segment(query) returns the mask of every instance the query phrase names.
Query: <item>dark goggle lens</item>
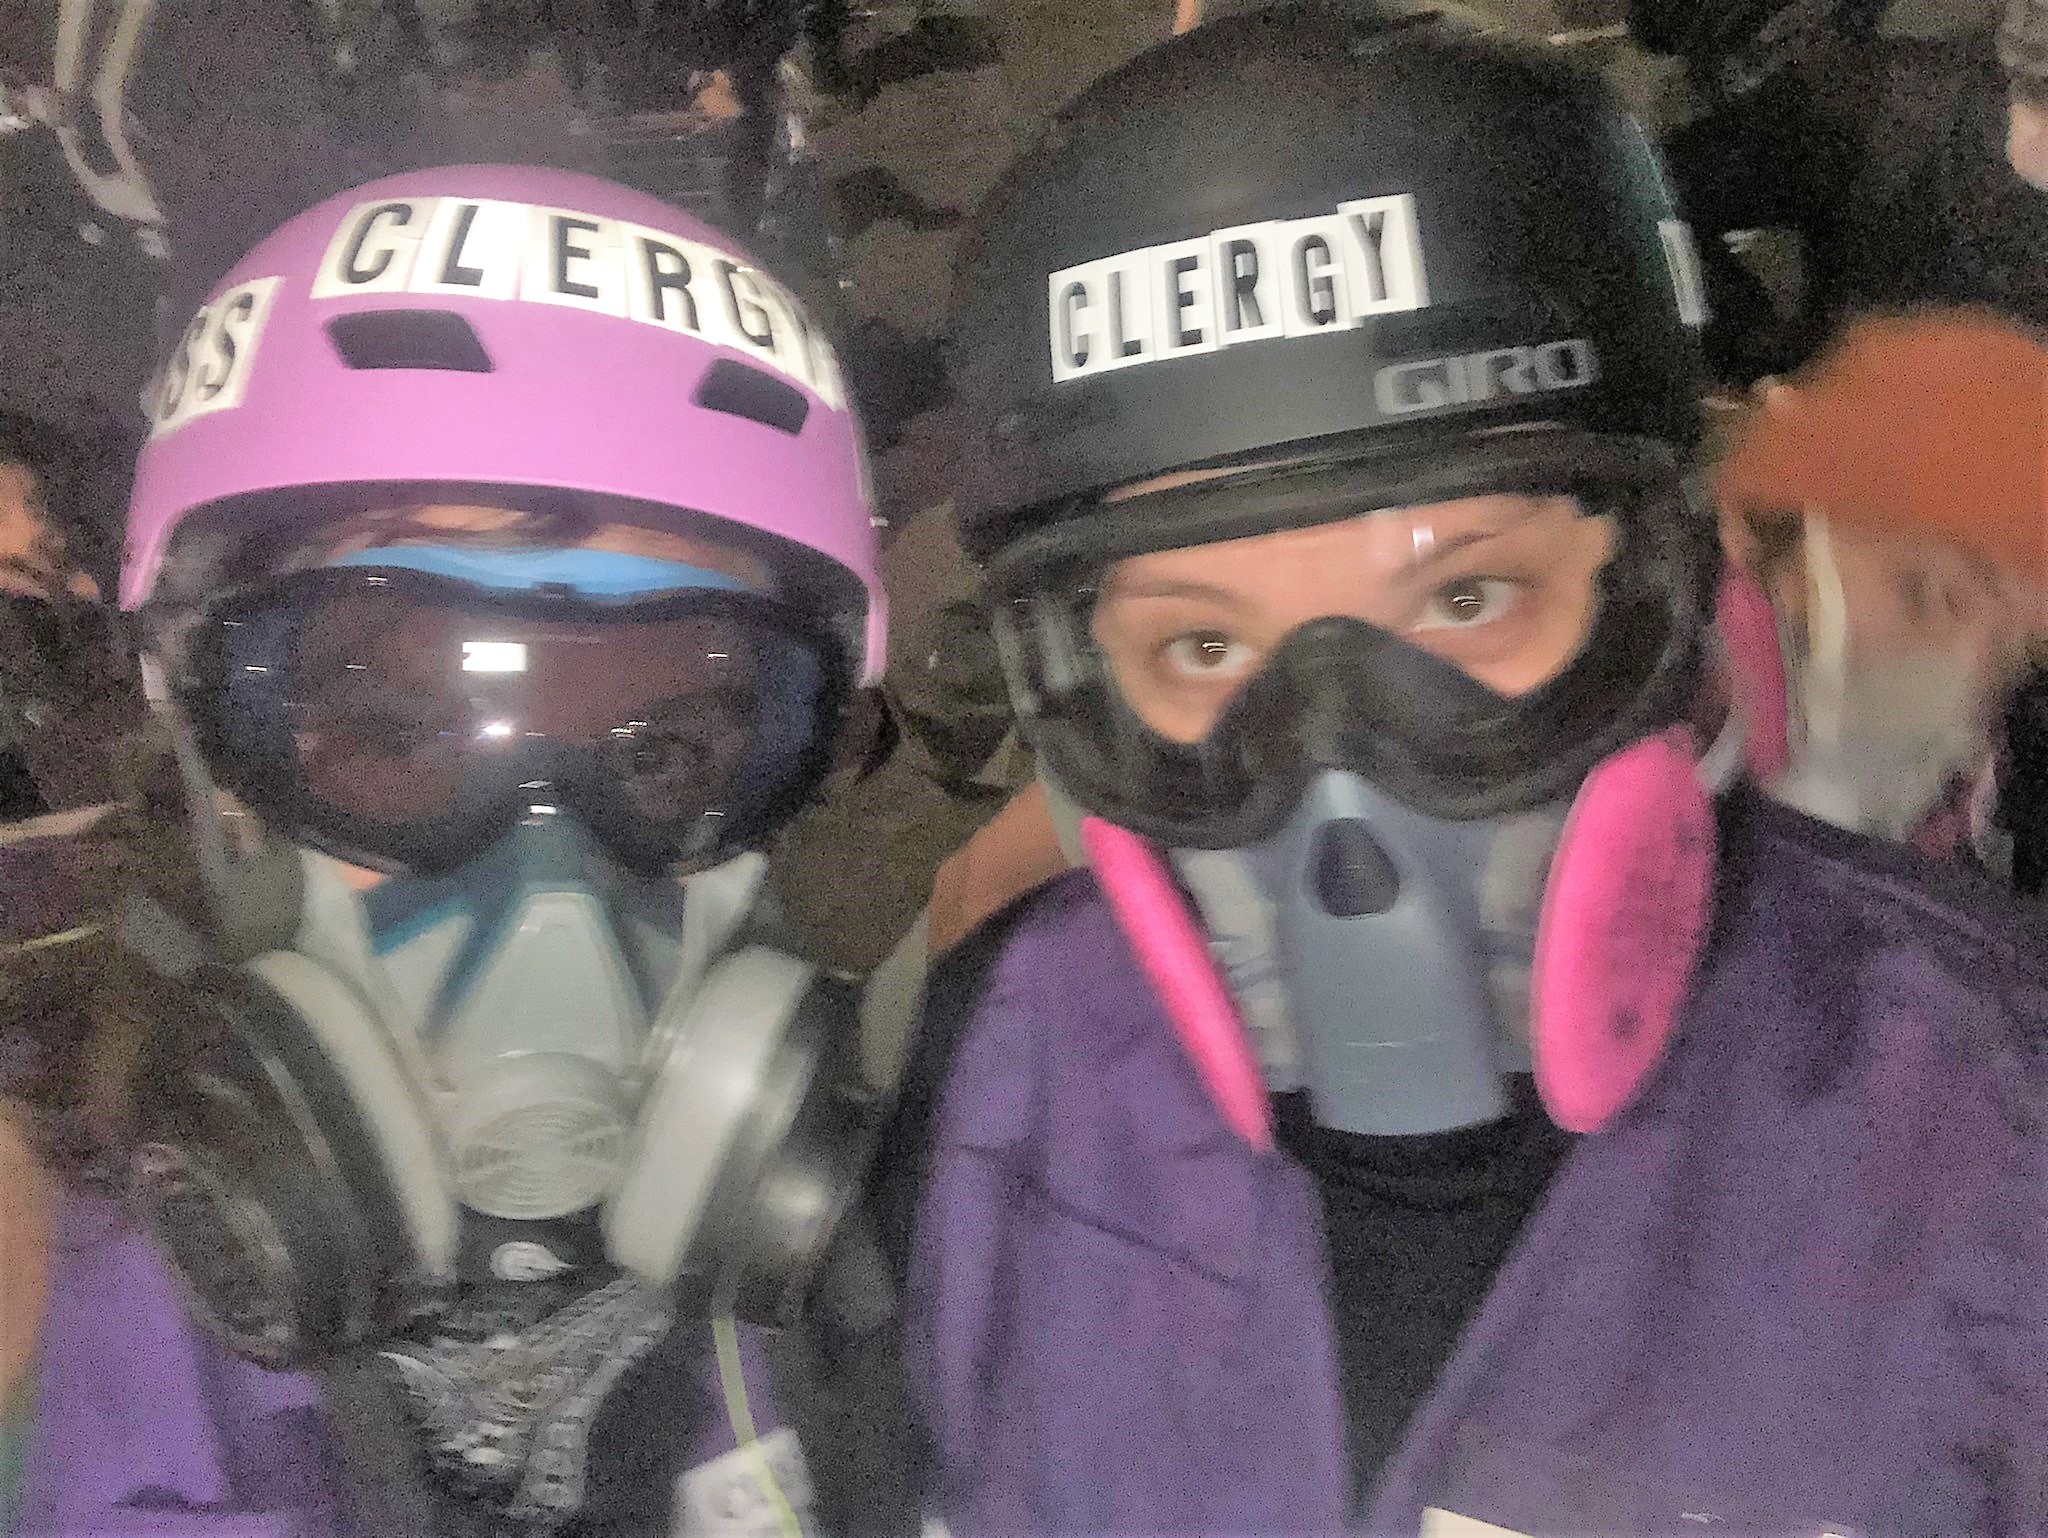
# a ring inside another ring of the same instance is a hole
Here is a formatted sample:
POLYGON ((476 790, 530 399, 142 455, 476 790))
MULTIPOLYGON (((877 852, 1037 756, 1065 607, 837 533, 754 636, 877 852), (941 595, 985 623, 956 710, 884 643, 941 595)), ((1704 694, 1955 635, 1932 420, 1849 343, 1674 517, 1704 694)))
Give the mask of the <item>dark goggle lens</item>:
POLYGON ((694 593, 620 606, 500 595, 433 577, 347 570, 291 578, 222 609, 197 660, 197 708, 219 778, 270 818, 339 852, 423 868, 450 862, 535 804, 575 810, 634 864, 659 865, 733 846, 809 787, 837 716, 842 686, 829 645, 771 601, 737 593, 694 593))

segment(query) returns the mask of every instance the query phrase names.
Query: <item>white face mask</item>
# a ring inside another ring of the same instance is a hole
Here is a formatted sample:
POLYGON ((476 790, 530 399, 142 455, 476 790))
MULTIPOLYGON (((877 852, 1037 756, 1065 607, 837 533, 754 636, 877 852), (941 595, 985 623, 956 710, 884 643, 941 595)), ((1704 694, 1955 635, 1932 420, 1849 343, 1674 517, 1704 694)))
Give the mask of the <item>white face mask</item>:
POLYGON ((562 826, 521 827, 479 861, 445 878, 403 877, 359 894, 338 863, 306 850, 295 934, 242 964, 207 966, 206 947, 168 918, 140 925, 131 943, 189 986, 173 1028, 157 1035, 137 1103, 136 1193, 203 1313, 238 1352, 270 1366, 301 1366, 400 1333, 474 1284, 531 1280, 605 1259, 659 1301, 676 1285, 750 1317, 783 1319, 802 1291, 864 1166, 878 1094, 834 1049, 856 1027, 851 991, 773 944, 771 924, 751 916, 765 861, 754 853, 682 879, 637 878, 612 871, 564 817, 562 826))
POLYGON ((451 877, 393 877, 360 897, 339 886, 325 857, 312 856, 299 950, 319 957, 377 1007, 386 1028, 410 1032, 429 1075, 424 1085, 451 1158, 457 1196, 472 1211, 513 1219, 548 1219, 588 1207, 610 1192, 623 1172, 635 1121, 678 1013, 685 1010, 758 889, 762 860, 752 855, 688 881, 631 877, 615 869, 567 819, 519 829, 451 877))
POLYGON ((1967 648, 1929 649, 1891 658, 1853 657, 1849 646, 1848 603, 1826 518, 1808 515, 1803 546, 1813 589, 1806 656, 1792 659, 1797 737, 1791 767, 1770 788, 1774 797, 1816 818, 1873 836, 1903 842, 1935 811, 1958 776, 1975 776, 1992 747, 1991 730, 1984 716, 1981 664, 1967 648))

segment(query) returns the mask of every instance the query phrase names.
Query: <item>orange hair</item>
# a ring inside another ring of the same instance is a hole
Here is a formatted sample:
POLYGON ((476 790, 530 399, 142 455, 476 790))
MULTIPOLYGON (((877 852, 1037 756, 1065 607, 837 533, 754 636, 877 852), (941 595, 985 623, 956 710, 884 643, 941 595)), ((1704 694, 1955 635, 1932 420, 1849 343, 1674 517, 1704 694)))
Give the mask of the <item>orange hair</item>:
POLYGON ((1981 310, 1943 310, 1857 320, 1844 330, 1819 359, 1749 418, 1716 473, 1715 492, 1724 514, 1753 522, 1814 509, 1845 525, 1946 539, 2039 587, 2048 587, 2048 517, 2044 517, 2044 485, 2048 485, 2048 349, 2026 328, 1981 310))

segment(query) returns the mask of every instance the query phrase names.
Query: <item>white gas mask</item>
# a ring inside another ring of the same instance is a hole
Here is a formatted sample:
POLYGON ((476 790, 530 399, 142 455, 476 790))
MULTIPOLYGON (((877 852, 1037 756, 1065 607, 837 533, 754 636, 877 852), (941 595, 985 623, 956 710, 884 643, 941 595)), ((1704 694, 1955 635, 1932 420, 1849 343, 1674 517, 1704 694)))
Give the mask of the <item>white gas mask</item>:
MULTIPOLYGON (((174 716, 194 808, 220 783, 299 843, 298 923, 273 921, 245 963, 192 957, 180 965, 193 1018, 164 1022, 138 1104, 137 1190, 199 1307, 240 1353, 271 1365, 303 1365, 393 1334, 462 1285, 611 1265, 642 1286, 763 1319, 792 1313, 859 1178, 880 1100, 860 1076, 852 991, 781 948, 755 911, 763 859, 748 852, 815 783, 840 696, 830 644, 798 615, 712 571, 603 552, 421 548, 375 550, 241 592, 208 608, 155 690, 174 716), (370 863, 401 873, 367 886, 348 871, 370 863)), ((198 814, 216 905, 249 909, 252 873, 198 814)))
POLYGON ((1849 602, 1827 517, 1808 513, 1802 543, 1811 599, 1804 643, 1787 646, 1793 701, 1792 766, 1769 787, 1775 797, 1813 817, 1880 838, 1903 842, 1937 808, 1957 778, 1979 773, 1993 744, 1983 715, 1980 665, 1964 648, 1926 649, 1895 657, 1857 656, 1851 646, 1849 602))

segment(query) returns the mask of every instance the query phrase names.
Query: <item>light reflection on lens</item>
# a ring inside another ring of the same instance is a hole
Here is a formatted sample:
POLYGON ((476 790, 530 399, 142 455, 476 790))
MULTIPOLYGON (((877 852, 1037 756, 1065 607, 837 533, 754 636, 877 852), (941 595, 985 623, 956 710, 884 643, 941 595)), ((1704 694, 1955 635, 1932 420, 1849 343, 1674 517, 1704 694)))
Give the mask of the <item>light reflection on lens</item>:
POLYGON ((463 672, 524 673, 527 667, 527 648, 524 643, 475 640, 462 642, 463 672))

